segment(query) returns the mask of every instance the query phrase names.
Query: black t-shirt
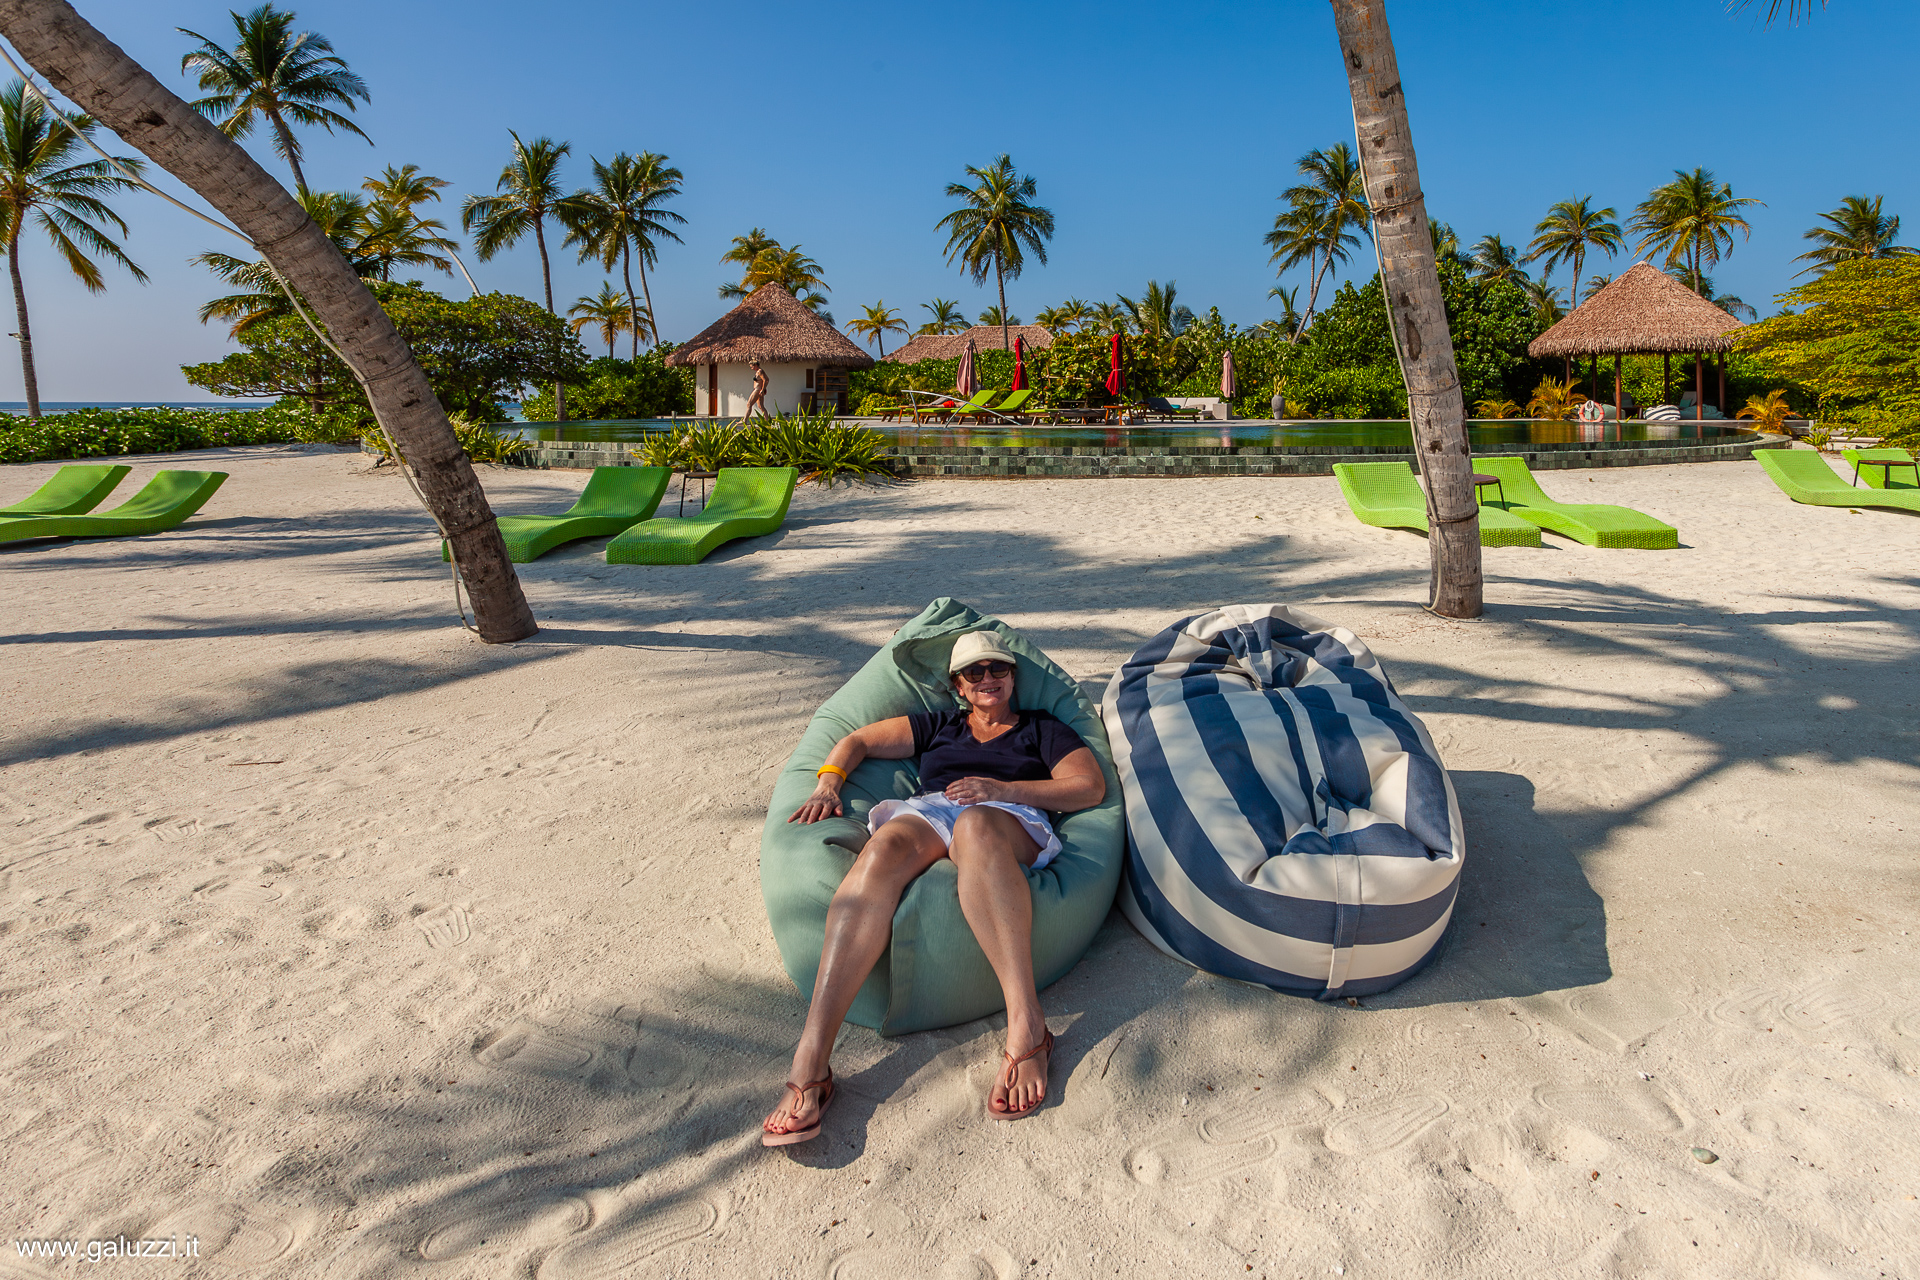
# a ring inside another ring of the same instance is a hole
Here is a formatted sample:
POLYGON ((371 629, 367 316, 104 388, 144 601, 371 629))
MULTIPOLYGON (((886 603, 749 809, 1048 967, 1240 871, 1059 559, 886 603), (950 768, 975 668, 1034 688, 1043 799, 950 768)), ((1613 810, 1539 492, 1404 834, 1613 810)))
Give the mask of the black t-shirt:
POLYGON ((975 738, 968 725, 968 712, 957 710, 945 712, 917 713, 908 716, 913 731, 915 755, 919 755, 922 793, 941 793, 950 783, 966 777, 982 777, 1011 782, 1048 780, 1058 761, 1085 745, 1077 733, 1045 711, 1021 710, 1014 726, 984 744, 975 738))

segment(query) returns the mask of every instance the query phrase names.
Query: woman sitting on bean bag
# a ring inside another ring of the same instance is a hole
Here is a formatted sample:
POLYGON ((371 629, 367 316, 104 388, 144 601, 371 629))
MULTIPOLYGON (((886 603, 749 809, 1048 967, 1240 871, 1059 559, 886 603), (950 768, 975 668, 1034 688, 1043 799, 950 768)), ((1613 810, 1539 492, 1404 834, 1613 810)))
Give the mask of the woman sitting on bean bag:
POLYGON ((873 804, 867 819, 872 834, 832 899, 809 1011, 782 1102, 764 1122, 763 1143, 786 1146, 816 1137, 834 1089, 828 1055, 855 996, 888 945, 895 910, 909 884, 944 857, 955 863, 962 912, 1001 983, 1008 1019, 1006 1062, 989 1093, 988 1114, 1005 1121, 1029 1114, 1044 1100, 1053 1038, 1045 1026, 1035 985, 1031 942, 1032 902, 1023 867, 1042 868, 1061 847, 1046 812, 1072 812, 1100 803, 1106 791, 1100 762, 1072 729, 1044 711, 1020 711, 1015 700, 1015 655, 995 632, 964 633, 953 646, 949 679, 970 710, 921 713, 884 720, 849 733, 829 752, 814 793, 788 820, 808 824, 841 815, 840 788, 861 760, 920 757, 921 795, 873 804))

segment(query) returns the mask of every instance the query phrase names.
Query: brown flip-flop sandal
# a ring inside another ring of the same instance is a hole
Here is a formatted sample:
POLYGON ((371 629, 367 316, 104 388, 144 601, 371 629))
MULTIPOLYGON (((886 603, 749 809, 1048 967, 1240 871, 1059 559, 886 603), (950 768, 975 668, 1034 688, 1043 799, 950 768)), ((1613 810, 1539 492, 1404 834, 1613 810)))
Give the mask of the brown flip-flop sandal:
MULTIPOLYGON (((1003 1086, 1009 1093, 1014 1086, 1014 1073, 1017 1066, 1043 1051, 1048 1054, 1049 1061, 1048 1072, 1050 1073, 1054 1044, 1054 1035, 1048 1029, 1040 1043, 1018 1057, 1003 1051, 1006 1062, 999 1075, 1004 1082, 1003 1086)), ((1018 1120, 1034 1113, 1046 1100, 1045 1095, 1031 1106, 1021 1111, 996 1111, 990 1091, 986 1113, 994 1120, 1003 1121, 1018 1120)))
POLYGON ((826 1078, 803 1085, 786 1082, 784 1087, 797 1095, 796 1106, 803 1101, 806 1091, 818 1089, 823 1090, 819 1105, 819 1116, 813 1125, 806 1129, 777 1133, 763 1129, 762 1146, 777 1147, 803 1143, 818 1137, 821 1131, 821 1121, 835 1094, 835 1089, 832 1072, 830 1067, 826 1078))

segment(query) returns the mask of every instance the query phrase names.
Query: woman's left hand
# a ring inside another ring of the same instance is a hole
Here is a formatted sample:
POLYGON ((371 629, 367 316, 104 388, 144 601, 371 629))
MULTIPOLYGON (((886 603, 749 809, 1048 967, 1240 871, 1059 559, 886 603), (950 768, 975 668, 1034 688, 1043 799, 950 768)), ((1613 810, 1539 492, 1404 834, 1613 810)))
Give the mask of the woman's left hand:
POLYGON ((981 777, 966 777, 952 783, 943 791, 946 798, 960 805, 976 804, 993 801, 1007 801, 1013 784, 994 779, 981 777))

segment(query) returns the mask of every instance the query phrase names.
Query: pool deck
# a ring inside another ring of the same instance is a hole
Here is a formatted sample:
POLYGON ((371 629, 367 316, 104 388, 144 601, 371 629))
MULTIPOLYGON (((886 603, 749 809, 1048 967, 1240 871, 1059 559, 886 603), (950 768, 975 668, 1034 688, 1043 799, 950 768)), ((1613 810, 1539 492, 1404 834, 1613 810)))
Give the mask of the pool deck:
MULTIPOLYGON (((1139 447, 1100 444, 1011 446, 910 443, 891 447, 900 476, 916 478, 1111 478, 1327 475, 1337 462, 1415 461, 1413 450, 1394 446, 1155 445, 1139 447)), ((1786 437, 1757 435, 1742 439, 1709 443, 1673 440, 1567 442, 1495 445, 1474 451, 1492 456, 1521 456, 1535 470, 1589 468, 1748 460, 1756 449, 1787 446, 1786 437)), ((547 442, 513 457, 514 465, 543 469, 636 465, 626 442, 547 442)))

